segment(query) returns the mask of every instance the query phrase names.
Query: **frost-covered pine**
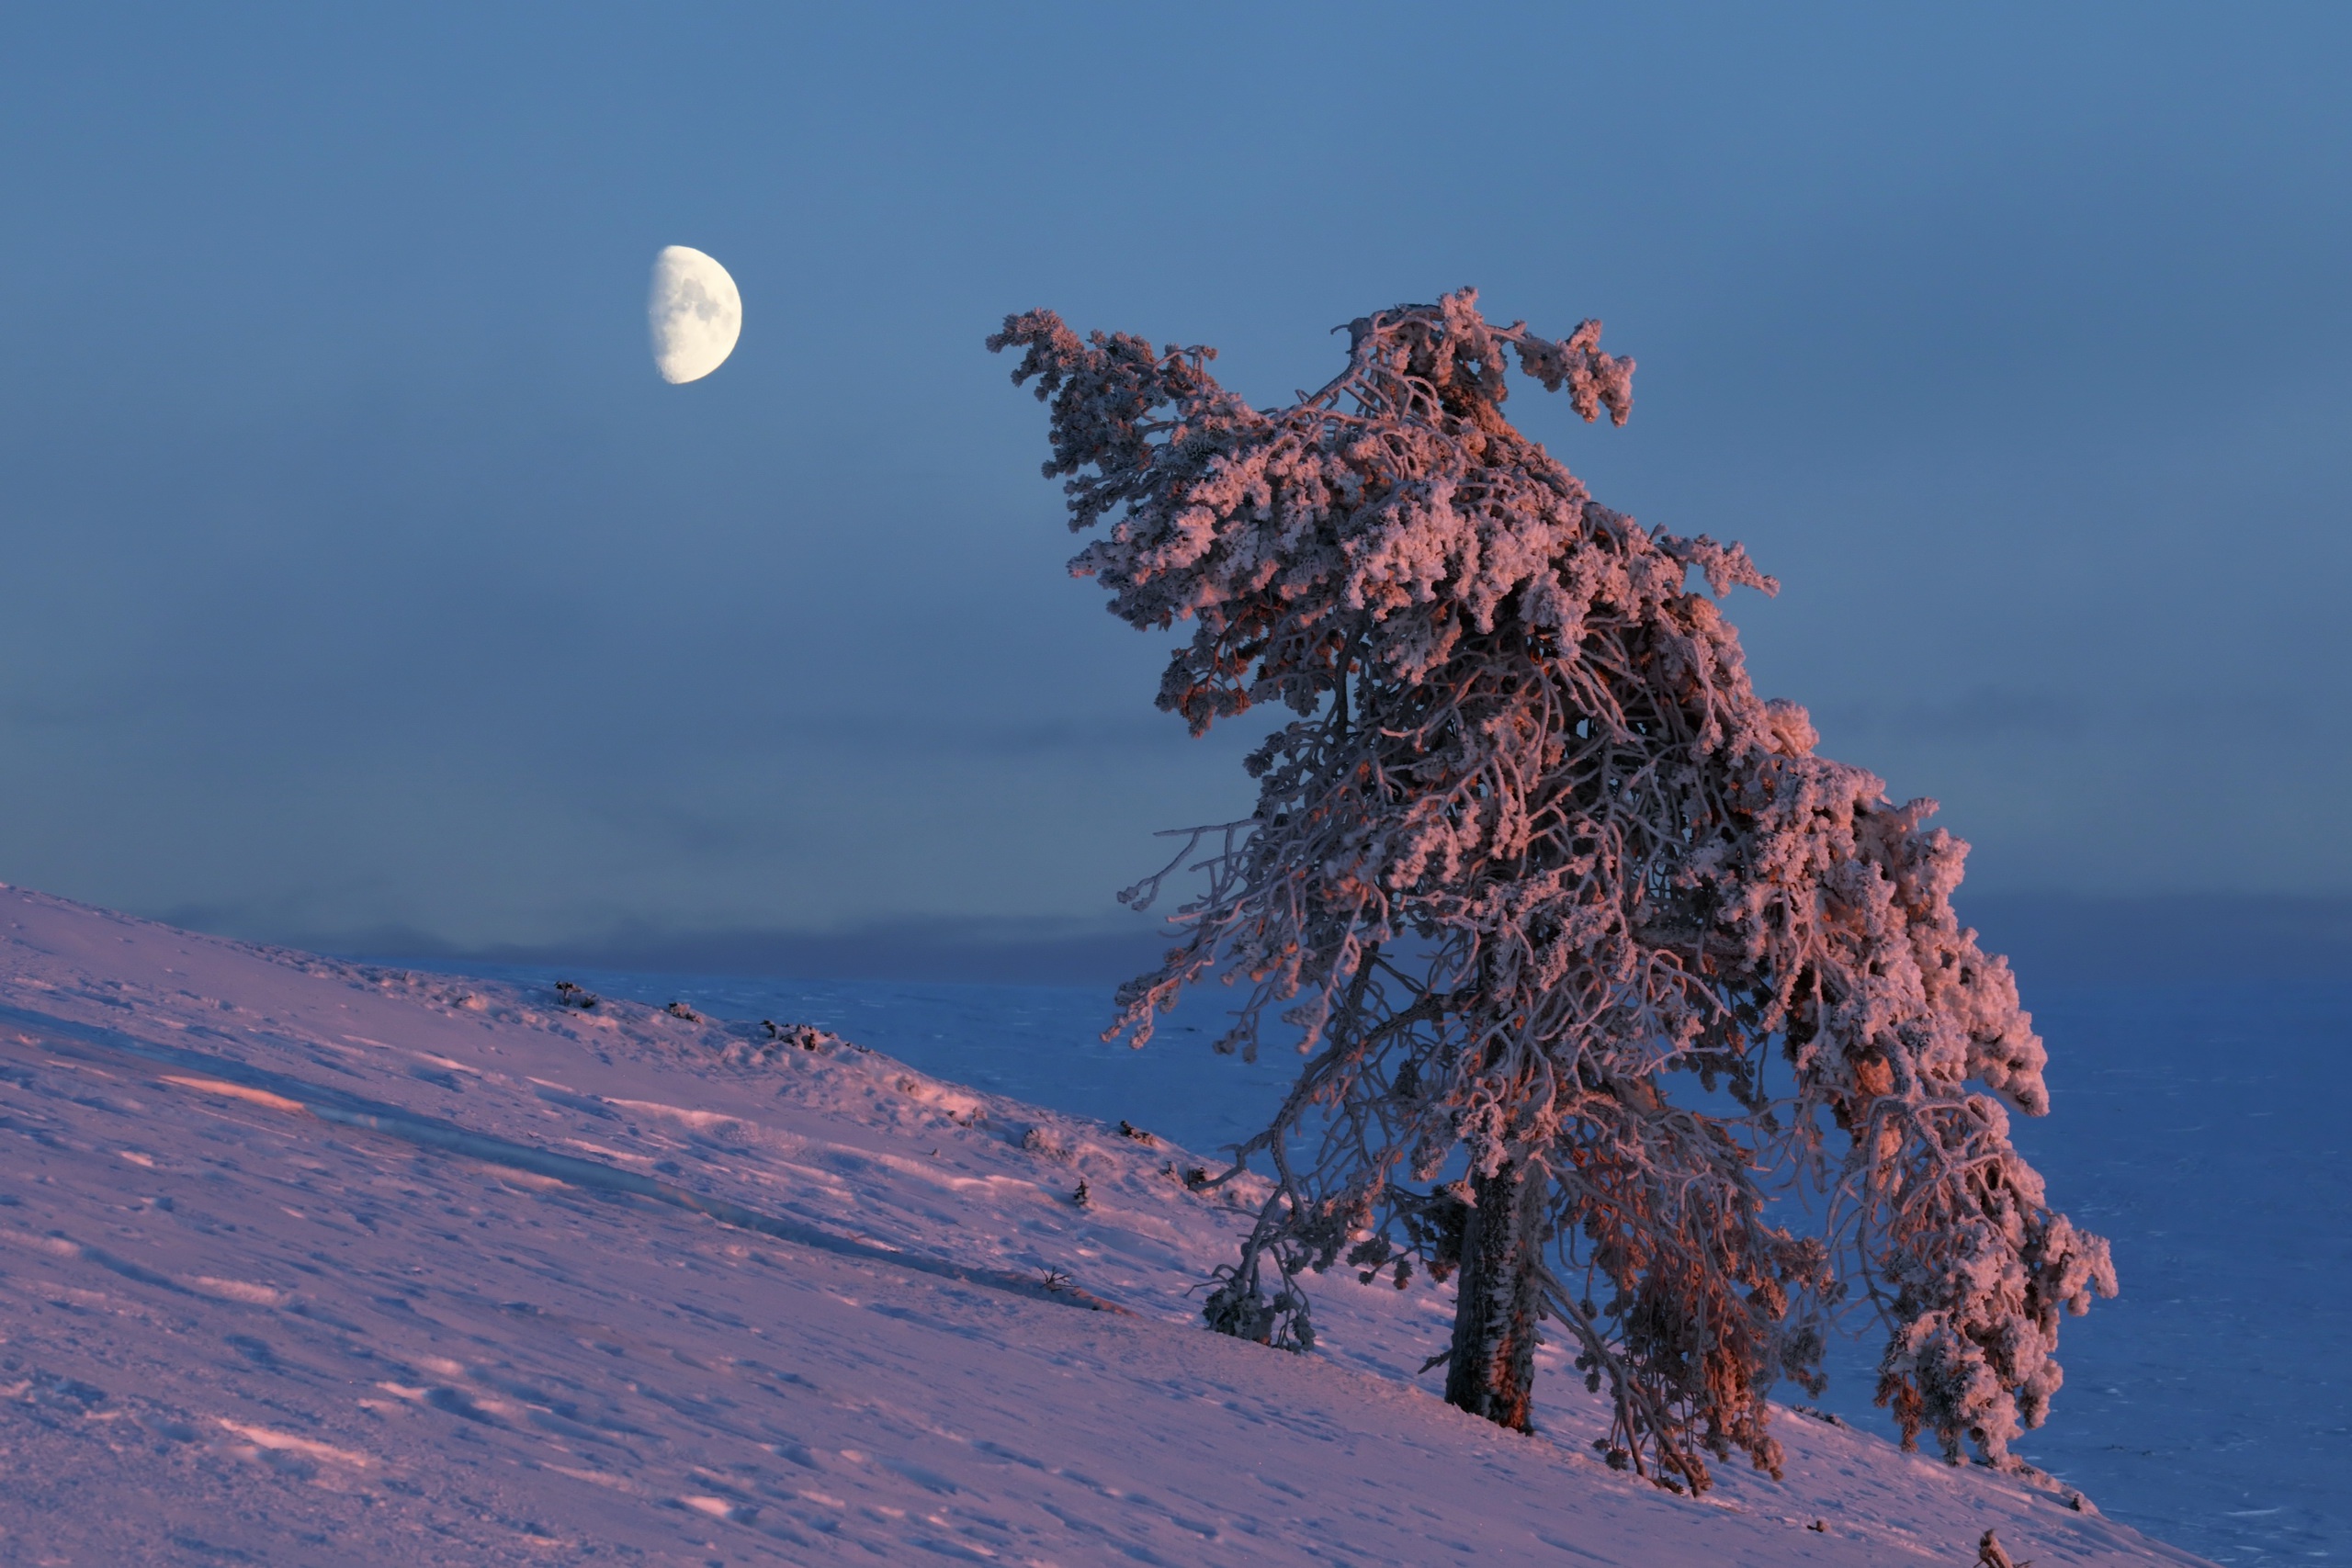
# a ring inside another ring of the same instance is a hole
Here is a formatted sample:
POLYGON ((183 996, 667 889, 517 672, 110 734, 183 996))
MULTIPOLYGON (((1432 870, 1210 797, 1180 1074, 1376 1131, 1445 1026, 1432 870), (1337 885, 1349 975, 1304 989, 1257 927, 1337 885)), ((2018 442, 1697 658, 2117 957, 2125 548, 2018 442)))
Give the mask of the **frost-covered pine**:
POLYGON ((2043 1112, 2042 1054, 2004 961, 1982 953, 1950 908, 1966 846, 1926 823, 1933 803, 1890 804, 1877 777, 1818 756, 1804 709, 1756 697, 1719 599, 1737 584, 1774 591, 1739 547, 1637 527, 1502 418, 1507 357, 1590 420, 1630 412, 1633 363, 1600 352, 1597 321, 1557 342, 1484 321, 1470 290, 1358 319, 1343 373, 1291 408, 1256 411, 1207 374, 1212 351, 1072 331, 1046 310, 1009 319, 989 346, 1023 351, 1013 378, 1051 403, 1052 476, 1065 476, 1073 530, 1109 526, 1072 561, 1136 627, 1193 627, 1170 660, 1159 701, 1200 730, 1260 703, 1297 715, 1248 759, 1261 795, 1248 819, 1190 832, 1186 852, 1125 897, 1140 908, 1179 867, 1206 874, 1163 967, 1122 989, 1119 1024, 1140 1045, 1182 987, 1215 974, 1242 989, 1238 1025, 1219 1047, 1251 1054, 1275 1027, 1307 1060, 1275 1122, 1239 1153, 1271 1164, 1275 1190, 1206 1309, 1222 1330, 1299 1348, 1313 1342, 1300 1276, 1344 1261, 1368 1280, 1462 1271, 1447 1397, 1505 1425, 1525 1427, 1538 1317, 1563 1324, 1592 1385, 1612 1395, 1611 1461, 1702 1489, 1708 1453, 1778 1467, 1765 1396, 1779 1376, 1817 1387, 1825 1310, 1847 1292, 1865 1292, 1890 1333, 1878 1391, 1905 1427, 1999 1462, 2058 1387, 2057 1320, 2115 1288, 2105 1244, 2058 1215, 2007 1138, 2007 1108, 2043 1112), (1765 1199, 1789 1175, 1828 1197, 1825 1237, 1784 1229, 1765 1199))

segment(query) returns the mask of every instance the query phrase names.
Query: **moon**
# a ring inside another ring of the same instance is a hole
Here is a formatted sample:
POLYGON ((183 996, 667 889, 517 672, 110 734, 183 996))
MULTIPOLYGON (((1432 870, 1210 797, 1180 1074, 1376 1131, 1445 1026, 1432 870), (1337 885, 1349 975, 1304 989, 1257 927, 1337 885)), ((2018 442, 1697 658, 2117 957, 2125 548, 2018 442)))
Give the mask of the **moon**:
POLYGON ((710 374, 729 356, 741 334, 741 301, 733 279, 718 261, 699 250, 673 244, 659 252, 652 271, 648 310, 651 349, 657 369, 665 381, 674 384, 695 381, 710 374))

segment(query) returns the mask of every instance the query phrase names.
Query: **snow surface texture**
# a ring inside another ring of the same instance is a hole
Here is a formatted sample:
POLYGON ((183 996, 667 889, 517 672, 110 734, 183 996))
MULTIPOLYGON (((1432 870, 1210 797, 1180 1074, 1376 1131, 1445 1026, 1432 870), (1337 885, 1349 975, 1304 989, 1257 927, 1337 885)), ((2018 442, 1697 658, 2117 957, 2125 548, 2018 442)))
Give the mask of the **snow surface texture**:
POLYGON ((0 897, 0 1547, 8 1562, 1442 1562, 1966 1564, 1989 1527, 2016 1560, 2057 1564, 2198 1561, 2022 1482, 1899 1453, 1884 1440, 1785 1413, 1786 1482, 1731 1470, 1705 1502, 1677 1499, 1603 1467, 1583 1447, 1606 1418, 1546 1352, 1544 1433, 1520 1438, 1450 1409, 1412 1371, 1446 1334, 1445 1295, 1326 1281, 1324 1352, 1299 1358, 1201 1331, 1193 1286, 1232 1247, 1243 1213, 1185 1189, 1186 1150, 949 1084, 842 1042, 805 1049, 754 1024, 691 1019, 616 999, 567 1007, 551 990, 376 969, 205 938, 12 889, 0 897))

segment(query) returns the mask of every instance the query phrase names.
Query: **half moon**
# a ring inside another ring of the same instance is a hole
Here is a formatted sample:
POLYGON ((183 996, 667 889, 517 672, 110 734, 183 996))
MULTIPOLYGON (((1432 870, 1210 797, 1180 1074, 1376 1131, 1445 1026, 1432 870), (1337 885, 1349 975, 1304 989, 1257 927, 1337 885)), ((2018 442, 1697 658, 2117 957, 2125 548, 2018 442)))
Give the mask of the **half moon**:
POLYGON ((654 364, 664 380, 673 384, 694 381, 710 374, 729 356, 741 334, 741 312, 740 294, 730 276, 716 259, 694 248, 672 245, 660 252, 653 266, 649 302, 649 322, 654 364))

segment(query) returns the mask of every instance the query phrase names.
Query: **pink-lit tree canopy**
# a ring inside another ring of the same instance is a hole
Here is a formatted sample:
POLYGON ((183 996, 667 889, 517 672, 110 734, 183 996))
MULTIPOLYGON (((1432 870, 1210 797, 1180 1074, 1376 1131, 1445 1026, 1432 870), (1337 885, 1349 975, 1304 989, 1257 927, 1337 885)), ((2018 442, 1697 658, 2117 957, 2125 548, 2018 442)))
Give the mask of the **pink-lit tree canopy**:
POLYGON ((1239 990, 1237 1024, 1219 1047, 1252 1054, 1273 1033, 1306 1061, 1275 1122, 1237 1155, 1271 1165, 1273 1192, 1206 1308, 1221 1330, 1302 1349, 1313 1342, 1303 1275, 1345 1262, 1367 1280, 1461 1275, 1446 1396, 1504 1425, 1526 1427, 1538 1320, 1564 1325, 1590 1385, 1612 1396, 1609 1457, 1662 1481, 1703 1489, 1708 1454, 1778 1468, 1766 1395, 1780 1377, 1817 1388, 1826 1316, 1840 1300, 1865 1299, 1888 1333, 1877 1393, 1905 1428, 2000 1464, 2059 1386, 2058 1317, 2115 1290, 2106 1245, 2057 1213, 2008 1138, 2008 1112, 2044 1113, 2043 1054, 2004 959, 1984 953, 1951 909, 1966 845, 1928 824, 1933 802, 1889 803, 1876 776, 1819 756, 1804 709, 1756 696, 1719 600, 1737 585, 1774 591, 1739 547, 1648 529, 1594 502, 1569 470, 1504 419, 1507 357, 1584 416, 1628 417, 1634 362, 1601 352, 1595 321, 1559 342, 1486 321, 1470 290, 1356 320, 1344 371, 1289 408, 1255 410, 1207 373, 1213 351, 1072 331, 1047 310, 1010 318, 989 347, 1023 351, 1013 377, 1051 404, 1051 476, 1065 476, 1072 529, 1108 528, 1071 562, 1136 627, 1193 629, 1172 655, 1158 699, 1195 730, 1264 703, 1295 714, 1248 758, 1260 799, 1249 818, 1190 831, 1185 852, 1124 897, 1141 908, 1172 872, 1203 874, 1163 966, 1122 988, 1117 1026, 1140 1046, 1183 987, 1215 975, 1239 990))

